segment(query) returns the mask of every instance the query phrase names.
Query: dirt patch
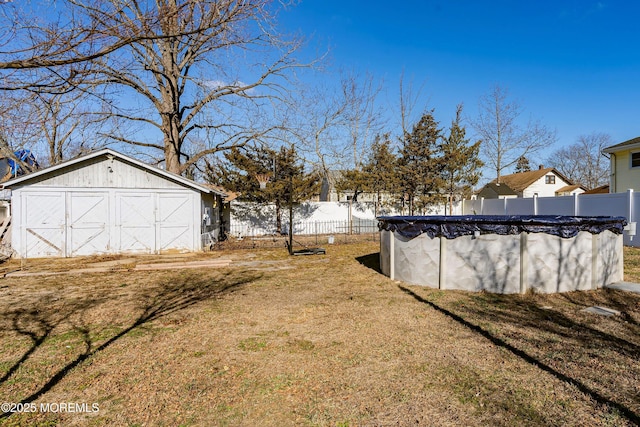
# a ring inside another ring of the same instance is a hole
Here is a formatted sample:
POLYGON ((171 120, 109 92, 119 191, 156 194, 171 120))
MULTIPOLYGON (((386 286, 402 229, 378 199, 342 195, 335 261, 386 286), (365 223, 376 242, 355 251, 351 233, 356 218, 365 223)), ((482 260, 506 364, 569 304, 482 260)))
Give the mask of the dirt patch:
POLYGON ((0 396, 8 402, 84 402, 98 405, 98 412, 13 414, 0 419, 6 425, 349 425, 635 425, 640 415, 640 295, 608 290, 557 295, 497 295, 433 290, 392 281, 377 271, 377 243, 363 243, 330 247, 326 256, 289 257, 284 249, 225 252, 235 260, 233 268, 154 271, 4 279, 0 291, 0 396), (611 307, 622 314, 609 317, 587 314, 581 309, 593 305, 611 307))

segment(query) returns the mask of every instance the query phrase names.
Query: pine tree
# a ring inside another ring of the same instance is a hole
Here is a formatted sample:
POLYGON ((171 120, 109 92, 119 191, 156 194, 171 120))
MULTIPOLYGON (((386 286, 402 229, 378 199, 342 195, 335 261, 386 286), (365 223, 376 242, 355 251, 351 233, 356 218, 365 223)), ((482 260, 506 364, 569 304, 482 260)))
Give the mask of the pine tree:
POLYGON ((252 147, 244 149, 234 148, 225 153, 224 159, 213 164, 207 164, 206 172, 208 181, 221 186, 228 190, 238 193, 238 200, 262 204, 271 203, 275 204, 276 228, 281 234, 282 230, 282 207, 290 203, 298 203, 307 199, 318 192, 320 181, 317 173, 305 173, 303 164, 298 162, 294 146, 289 148, 281 147, 278 151, 260 147, 252 147), (261 190, 257 175, 266 175, 270 178, 265 188, 261 190))
POLYGON ((451 214, 454 195, 459 194, 464 198, 470 197, 473 186, 478 183, 480 176, 480 169, 484 163, 479 159, 480 141, 473 144, 469 144, 469 139, 466 138, 466 129, 461 124, 462 105, 458 105, 455 118, 452 122, 448 136, 445 138, 441 147, 443 158, 443 163, 442 176, 444 183, 444 191, 448 194, 449 202, 449 212, 451 214))
POLYGON ((417 207, 424 211, 427 205, 438 198, 442 187, 442 158, 437 156, 440 140, 442 136, 441 132, 431 110, 423 115, 418 123, 414 125, 411 133, 405 134, 399 160, 399 167, 404 201, 409 204, 409 214, 413 215, 417 207))
POLYGON ((376 193, 375 213, 377 216, 379 207, 383 205, 382 194, 395 194, 398 190, 400 180, 398 170, 398 157, 393 153, 389 134, 381 135, 377 136, 371 148, 371 153, 367 164, 365 165, 364 170, 368 176, 370 192, 376 193))
POLYGON ((353 191, 353 200, 356 201, 359 194, 364 193, 375 193, 377 197, 376 208, 376 212, 382 201, 382 194, 392 194, 397 191, 398 182, 397 161, 397 157, 392 151, 389 134, 377 135, 374 141, 371 145, 371 149, 365 164, 359 169, 345 171, 336 183, 336 189, 341 192, 349 191, 353 191))
POLYGON ((531 171, 531 169, 529 161, 525 156, 520 156, 517 161, 515 169, 515 173, 519 173, 531 171))

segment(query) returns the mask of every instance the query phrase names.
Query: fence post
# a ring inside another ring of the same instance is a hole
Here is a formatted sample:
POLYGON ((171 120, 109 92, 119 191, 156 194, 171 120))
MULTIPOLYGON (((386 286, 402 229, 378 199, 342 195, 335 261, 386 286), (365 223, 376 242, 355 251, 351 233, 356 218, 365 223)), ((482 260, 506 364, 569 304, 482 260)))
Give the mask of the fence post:
POLYGON ((579 216, 580 214, 579 204, 578 193, 574 193, 574 202, 573 206, 574 216, 579 216))
POLYGON ((504 202, 504 215, 508 215, 508 205, 507 207, 508 202, 506 201, 509 200, 505 197, 503 200, 504 202))
POLYGON ((629 223, 634 222, 634 208, 633 210, 634 204, 634 190, 632 189, 628 189, 627 193, 628 195, 627 199, 628 207, 628 221, 629 223))
POLYGON ((533 196, 533 215, 538 215, 538 196, 539 195, 535 194, 533 196))

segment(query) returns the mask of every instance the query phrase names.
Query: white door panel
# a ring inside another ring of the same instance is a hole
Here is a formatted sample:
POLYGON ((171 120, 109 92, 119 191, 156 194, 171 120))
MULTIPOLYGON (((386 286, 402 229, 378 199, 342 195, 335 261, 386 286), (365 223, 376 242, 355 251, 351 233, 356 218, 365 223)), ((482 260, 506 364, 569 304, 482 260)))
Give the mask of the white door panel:
POLYGON ((21 224, 25 224, 23 237, 25 257, 56 257, 65 256, 65 192, 52 192, 50 193, 28 193, 24 195, 23 204, 24 220, 21 224))
POLYGON ((155 212, 155 194, 141 193, 118 193, 116 196, 116 214, 118 219, 117 223, 119 231, 119 251, 126 252, 134 252, 153 253, 156 251, 155 212))
POLYGON ((160 217, 159 226, 159 250, 167 250, 171 249, 184 250, 188 250, 192 249, 193 243, 192 244, 193 236, 192 229, 193 207, 192 198, 190 194, 160 194, 158 199, 159 213, 160 217))
POLYGON ((109 194, 105 192, 103 193, 70 193, 70 217, 68 233, 68 239, 70 251, 69 256, 98 254, 110 252, 109 204, 109 194))

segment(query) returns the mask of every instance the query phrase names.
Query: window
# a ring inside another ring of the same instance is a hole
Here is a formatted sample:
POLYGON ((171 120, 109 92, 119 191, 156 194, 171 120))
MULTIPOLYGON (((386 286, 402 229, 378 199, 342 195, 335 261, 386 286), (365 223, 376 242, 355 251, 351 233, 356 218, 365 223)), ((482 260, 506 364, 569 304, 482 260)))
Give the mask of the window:
POLYGON ((555 184, 555 176, 553 175, 546 175, 545 178, 545 184, 555 184))
POLYGON ((640 152, 635 152, 637 153, 631 153, 631 168, 640 167, 640 152))

